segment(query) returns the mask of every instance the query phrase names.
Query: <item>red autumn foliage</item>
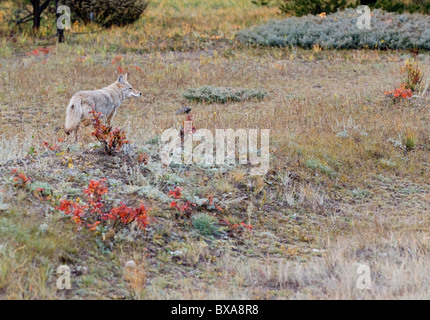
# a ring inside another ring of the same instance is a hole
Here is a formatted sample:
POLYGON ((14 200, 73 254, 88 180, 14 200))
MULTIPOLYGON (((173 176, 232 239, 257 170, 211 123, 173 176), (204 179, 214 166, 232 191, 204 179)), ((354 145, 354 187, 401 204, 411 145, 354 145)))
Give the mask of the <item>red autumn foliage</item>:
POLYGON ((395 101, 399 99, 399 98, 408 99, 412 97, 412 90, 410 89, 406 89, 406 84, 403 84, 398 88, 393 91, 389 91, 384 93, 386 95, 390 97, 395 101))
POLYGON ((87 196, 88 209, 89 208, 91 212, 91 213, 101 215, 101 209, 104 205, 103 203, 102 196, 107 193, 108 193, 108 190, 105 184, 105 179, 102 179, 98 181, 90 180, 88 189, 82 189, 87 196))
POLYGON ((108 213, 104 215, 103 219, 107 219, 119 222, 123 224, 123 225, 127 225, 135 220, 140 228, 145 229, 149 222, 148 215, 148 210, 142 203, 139 207, 135 208, 128 207, 123 203, 120 207, 114 208, 108 213))
MULTIPOLYGON (((176 209, 177 213, 184 215, 188 218, 192 215, 193 211, 198 208, 197 205, 188 200, 182 199, 182 195, 181 190, 183 189, 177 187, 170 191, 168 196, 174 199, 170 204, 170 208, 176 209)), ((215 204, 214 198, 211 194, 209 197, 208 195, 208 200, 205 205, 205 209, 210 210, 216 209, 222 212, 222 208, 221 208, 215 204)))
POLYGON ((108 190, 105 183, 105 179, 99 180, 90 180, 88 188, 84 188, 83 191, 86 195, 86 200, 83 204, 77 201, 62 200, 56 209, 71 217, 72 220, 79 226, 86 224, 87 228, 92 231, 99 231, 97 227, 101 226, 106 228, 109 227, 116 229, 119 225, 126 226, 135 221, 140 229, 145 229, 149 223, 148 209, 142 204, 136 208, 127 207, 125 204, 121 204, 119 207, 113 208, 108 212, 102 212, 105 205, 103 195, 107 194, 108 190))
POLYGON ((126 138, 124 130, 116 128, 112 131, 112 127, 108 127, 103 124, 100 118, 103 113, 97 112, 94 109, 90 112, 93 116, 92 120, 92 124, 94 129, 92 134, 97 140, 103 144, 105 151, 108 155, 113 155, 121 151, 124 145, 130 143, 126 138))
POLYGON ((54 151, 58 151, 60 150, 60 146, 56 144, 53 145, 48 143, 47 141, 44 141, 40 144, 44 147, 48 148, 50 150, 54 151))
POLYGON ((13 180, 15 184, 16 187, 24 187, 29 183, 31 182, 30 178, 27 177, 24 173, 20 172, 19 172, 17 168, 13 169, 12 168, 11 172, 13 176, 13 180))
POLYGON ((189 201, 183 202, 172 201, 170 205, 172 207, 170 208, 175 208, 178 212, 183 214, 187 217, 189 218, 193 212, 193 209, 197 206, 189 201))
POLYGON ((220 220, 220 223, 226 227, 227 227, 227 232, 231 234, 232 235, 239 235, 245 231, 252 231, 253 226, 249 224, 250 225, 248 225, 243 222, 242 222, 239 224, 231 224, 228 219, 224 219, 220 220))
POLYGON ((176 209, 178 214, 179 213, 183 215, 184 215, 188 218, 190 217, 193 212, 193 209, 197 208, 196 204, 189 202, 191 201, 186 201, 181 199, 182 196, 181 192, 182 188, 176 188, 173 190, 169 191, 169 197, 170 197, 176 200, 174 200, 170 203, 170 207, 176 209), (175 201, 178 200, 180 201, 175 201))
POLYGON ((220 211, 222 211, 222 208, 215 204, 214 199, 214 198, 211 194, 209 197, 208 195, 208 199, 207 206, 210 207, 208 208, 213 207, 219 210, 220 211))
POLYGON ((37 48, 30 52, 25 53, 28 55, 39 55, 40 53, 44 54, 48 54, 50 52, 51 48, 46 48, 40 47, 42 48, 37 48))
POLYGON ((181 192, 182 188, 176 188, 173 190, 169 191, 169 197, 171 197, 175 199, 181 199, 181 192))
POLYGON ((73 217, 71 218, 76 224, 80 225, 83 223, 83 219, 85 215, 85 211, 87 208, 87 206, 79 204, 78 202, 74 202, 66 200, 62 200, 59 207, 56 207, 56 210, 59 210, 63 212, 63 213, 67 215, 71 215, 73 217))
POLYGON ((114 64, 122 61, 123 59, 123 57, 119 56, 115 56, 112 60, 112 64, 114 64))

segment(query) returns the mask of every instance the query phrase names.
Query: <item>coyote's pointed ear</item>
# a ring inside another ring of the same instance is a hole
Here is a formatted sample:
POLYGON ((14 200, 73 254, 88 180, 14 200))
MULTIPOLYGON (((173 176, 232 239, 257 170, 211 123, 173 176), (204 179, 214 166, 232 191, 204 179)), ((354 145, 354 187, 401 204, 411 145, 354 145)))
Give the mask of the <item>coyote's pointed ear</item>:
POLYGON ((118 76, 117 82, 121 84, 125 84, 124 77, 122 74, 118 76))
POLYGON ((125 77, 125 81, 128 81, 128 73, 126 73, 124 79, 125 77))

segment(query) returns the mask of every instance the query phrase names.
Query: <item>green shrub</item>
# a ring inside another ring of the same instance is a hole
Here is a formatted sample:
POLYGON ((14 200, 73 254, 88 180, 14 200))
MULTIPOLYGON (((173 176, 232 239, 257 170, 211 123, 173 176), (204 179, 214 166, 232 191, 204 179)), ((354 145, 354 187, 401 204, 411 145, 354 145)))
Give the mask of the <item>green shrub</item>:
POLYGON ((124 25, 132 23, 139 19, 139 18, 147 8, 149 3, 147 0, 65 0, 64 3, 70 7, 73 15, 85 22, 93 21, 103 26, 108 27, 115 25, 124 25))
POLYGON ((347 0, 292 0, 285 0, 283 4, 280 5, 279 9, 283 12, 288 14, 292 14, 296 16, 303 16, 309 14, 316 15, 325 12, 326 14, 335 12, 340 9, 345 9, 347 6, 347 0))
POLYGON ((269 0, 251 0, 252 3, 257 6, 269 6, 271 3, 271 1, 269 0))
POLYGON ((242 43, 269 46, 277 46, 281 47, 294 46, 305 48, 311 48, 317 44, 325 49, 356 49, 367 48, 390 49, 419 49, 430 50, 430 20, 428 16, 417 14, 405 14, 389 13, 378 9, 372 11, 371 29, 358 29, 357 20, 360 14, 353 9, 347 9, 323 17, 309 15, 301 17, 290 17, 286 19, 274 21, 246 30, 241 31, 237 36, 242 43))
POLYGON ((401 0, 378 0, 368 6, 373 9, 382 9, 386 11, 393 12, 402 13, 407 12, 411 13, 415 13, 430 14, 430 0, 415 0, 408 2, 401 0))
POLYGON ((193 226, 200 234, 205 235, 218 235, 219 233, 219 227, 217 224, 218 222, 216 218, 206 213, 200 213, 202 214, 194 215, 192 218, 192 224, 193 226))
POLYGON ((226 87, 217 87, 206 86, 195 89, 189 89, 184 92, 183 95, 186 99, 199 102, 216 102, 221 103, 234 102, 238 102, 251 99, 256 99, 261 100, 268 94, 265 92, 260 90, 254 89, 237 89, 226 87))

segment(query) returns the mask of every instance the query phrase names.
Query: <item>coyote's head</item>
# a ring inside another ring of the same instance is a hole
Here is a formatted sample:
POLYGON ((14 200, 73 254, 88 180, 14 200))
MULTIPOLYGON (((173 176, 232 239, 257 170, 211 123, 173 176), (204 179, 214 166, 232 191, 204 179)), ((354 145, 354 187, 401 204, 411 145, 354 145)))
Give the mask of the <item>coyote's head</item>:
POLYGON ((124 77, 122 74, 118 76, 117 82, 119 85, 126 98, 137 97, 141 96, 143 94, 132 88, 132 86, 128 83, 127 78, 127 73, 124 77))

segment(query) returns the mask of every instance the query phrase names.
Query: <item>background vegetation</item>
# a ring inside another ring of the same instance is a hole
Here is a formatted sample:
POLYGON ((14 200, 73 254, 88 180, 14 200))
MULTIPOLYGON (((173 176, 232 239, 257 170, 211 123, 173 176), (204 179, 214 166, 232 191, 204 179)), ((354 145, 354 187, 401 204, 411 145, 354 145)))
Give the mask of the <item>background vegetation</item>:
POLYGON ((361 49, 365 48, 384 49, 430 49, 430 43, 429 20, 427 15, 417 15, 389 13, 378 9, 372 11, 371 23, 371 29, 358 29, 356 20, 362 15, 354 9, 346 9, 346 10, 325 16, 306 16, 298 18, 292 17, 282 20, 275 20, 263 25, 260 25, 249 30, 241 31, 237 37, 244 43, 274 46, 298 46, 304 48, 311 48, 316 45, 326 49, 361 49))

